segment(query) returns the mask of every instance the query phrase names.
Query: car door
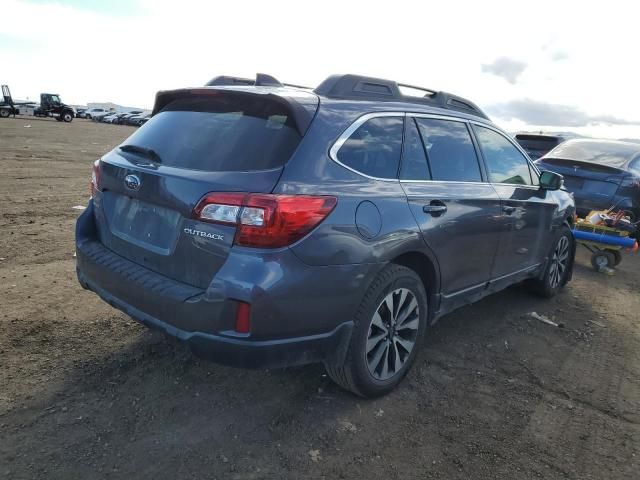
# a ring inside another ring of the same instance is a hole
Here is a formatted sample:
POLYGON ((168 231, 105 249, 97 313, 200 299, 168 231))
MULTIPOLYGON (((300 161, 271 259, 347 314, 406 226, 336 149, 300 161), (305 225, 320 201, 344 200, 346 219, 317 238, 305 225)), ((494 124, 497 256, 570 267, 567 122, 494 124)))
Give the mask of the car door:
POLYGON ((489 279, 498 246, 499 238, 496 228, 501 215, 500 200, 492 186, 486 182, 467 123, 456 119, 407 115, 406 119, 404 148, 399 178, 407 196, 409 205, 427 245, 434 253, 439 263, 443 301, 448 301, 451 307, 480 297, 489 279))
POLYGON ((498 251, 492 274, 493 279, 507 279, 515 275, 524 274, 538 266, 543 261, 549 246, 553 212, 558 206, 548 191, 539 188, 538 172, 531 164, 529 160, 514 144, 509 138, 497 130, 489 127, 476 124, 473 127, 484 161, 489 180, 501 198, 502 212, 501 233, 498 251))

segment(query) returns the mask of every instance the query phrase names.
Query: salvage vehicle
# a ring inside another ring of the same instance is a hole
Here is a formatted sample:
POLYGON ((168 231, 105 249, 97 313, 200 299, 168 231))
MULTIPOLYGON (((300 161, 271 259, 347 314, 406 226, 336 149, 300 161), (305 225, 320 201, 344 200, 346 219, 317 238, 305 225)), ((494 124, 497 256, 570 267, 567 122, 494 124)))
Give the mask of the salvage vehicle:
POLYGON ((149 115, 141 112, 137 114, 127 117, 124 121, 125 124, 132 126, 139 126, 146 122, 144 119, 149 115))
POLYGON ((118 124, 126 125, 129 118, 140 114, 144 112, 135 110, 120 115, 118 120, 118 124))
POLYGON ((573 139, 561 144, 535 162, 539 168, 563 174, 565 187, 574 194, 578 214, 584 216, 593 210, 615 209, 625 212, 633 222, 640 220, 640 144, 610 140, 586 139, 573 139))
POLYGON ((84 118, 91 120, 92 120, 94 116, 98 116, 103 115, 103 116, 109 113, 108 111, 103 108, 90 108, 84 112, 84 118))
POLYGON ((95 112, 91 113, 91 115, 86 117, 86 118, 90 118, 92 121, 97 122, 101 122, 103 121, 105 117, 116 114, 115 109, 109 109, 111 110, 100 112, 95 112))
POLYGON ((353 75, 332 75, 313 90, 284 85, 269 75, 260 74, 249 84, 224 77, 211 80, 210 86, 158 92, 151 119, 120 145, 92 165, 91 200, 76 225, 77 274, 80 284, 138 321, 185 341, 196 353, 222 364, 265 369, 323 361, 332 380, 358 395, 373 397, 392 391, 408 371, 430 326, 448 312, 524 280, 542 296, 554 296, 570 280, 575 248, 571 228, 575 211, 571 195, 561 188, 561 175, 539 170, 516 143, 469 100, 447 93, 402 85, 394 81, 353 75))
POLYGON ((105 123, 109 123, 114 124, 112 123, 117 123, 118 117, 120 115, 114 112, 107 115, 106 115, 102 118, 102 122, 105 123))

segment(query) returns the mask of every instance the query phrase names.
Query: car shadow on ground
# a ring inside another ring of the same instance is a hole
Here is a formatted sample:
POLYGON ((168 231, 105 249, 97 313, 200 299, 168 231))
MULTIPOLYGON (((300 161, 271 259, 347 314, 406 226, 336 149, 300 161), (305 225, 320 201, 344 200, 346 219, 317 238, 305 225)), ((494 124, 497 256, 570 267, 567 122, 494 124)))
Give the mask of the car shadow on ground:
MULTIPOLYGON (((63 383, 46 397, 37 398, 36 405, 17 413, 11 423, 29 426, 9 429, 8 439, 18 445, 37 432, 38 462, 30 467, 35 473, 57 479, 99 473, 173 478, 177 476, 263 478, 256 470, 286 479, 291 472, 320 472, 323 468, 310 452, 320 451, 326 468, 333 464, 334 474, 359 475, 386 454, 414 457, 404 466, 381 465, 372 470, 374 477, 389 471, 403 478, 427 467, 453 479, 490 467, 493 478, 507 477, 515 468, 538 469, 571 476, 567 464, 574 456, 587 467, 598 455, 624 457, 628 452, 623 448, 582 458, 558 426, 565 426, 566 414, 578 406, 596 417, 624 418, 627 414, 595 384, 608 375, 607 366, 600 362, 587 373, 593 377, 591 381, 563 368, 589 358, 594 331, 584 321, 600 318, 572 287, 550 301, 531 295, 524 286, 515 286, 444 317, 430 330, 412 371, 396 391, 382 399, 364 400, 344 391, 330 382, 320 365, 275 370, 242 370, 220 366, 195 358, 184 345, 141 328, 134 342, 105 356, 88 358, 69 370, 63 383), (563 324, 563 329, 545 324, 529 315, 535 311, 563 324), (546 446, 550 435, 565 441, 552 450, 546 446)), ((624 345, 625 330, 609 325, 607 341, 624 345)), ((602 281, 599 275, 578 264, 576 274, 593 281, 602 281)), ((599 420, 589 428, 607 429, 599 420)))

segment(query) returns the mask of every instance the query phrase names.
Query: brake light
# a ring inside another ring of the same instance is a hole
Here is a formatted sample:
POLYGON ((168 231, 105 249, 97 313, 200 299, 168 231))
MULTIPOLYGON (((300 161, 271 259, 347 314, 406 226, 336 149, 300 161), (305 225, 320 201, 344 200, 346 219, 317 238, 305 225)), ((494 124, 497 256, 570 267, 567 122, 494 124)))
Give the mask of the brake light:
POLYGON ((92 168, 92 172, 90 184, 90 195, 92 199, 95 195, 96 191, 100 190, 99 189, 100 171, 100 160, 96 160, 93 164, 92 168))
POLYGON ((203 197, 194 209, 193 217, 205 222, 237 226, 234 242, 236 245, 267 248, 276 248, 289 245, 302 238, 326 218, 336 205, 337 198, 330 196, 287 195, 235 193, 209 193, 203 197))

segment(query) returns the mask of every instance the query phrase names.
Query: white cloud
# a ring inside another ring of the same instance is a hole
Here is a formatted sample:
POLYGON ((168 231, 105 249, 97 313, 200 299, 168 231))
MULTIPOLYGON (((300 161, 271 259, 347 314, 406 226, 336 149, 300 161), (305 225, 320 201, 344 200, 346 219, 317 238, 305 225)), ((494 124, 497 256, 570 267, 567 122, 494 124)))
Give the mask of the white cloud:
MULTIPOLYGON (((526 98, 541 102, 571 106, 590 115, 602 114, 621 119, 636 119, 640 110, 640 97, 635 93, 639 70, 636 58, 637 35, 635 25, 640 8, 635 2, 584 3, 540 1, 532 9, 514 8, 513 3, 488 0, 481 2, 442 1, 438 3, 362 1, 352 2, 329 0, 321 2, 214 2, 193 0, 169 1, 141 0, 132 15, 109 15, 52 3, 31 3, 18 0, 3 0, 3 18, 14 19, 4 23, 0 39, 0 64, 11 66, 2 70, 2 82, 10 84, 15 97, 37 97, 41 91, 56 91, 69 103, 109 100, 128 105, 151 106, 156 90, 203 84, 216 74, 252 76, 258 71, 269 73, 286 82, 315 86, 331 73, 361 73, 458 93, 483 106, 526 98), (527 63, 516 84, 506 84, 503 79, 481 73, 481 68, 503 56, 527 63)), ((636 127, 592 126, 597 135, 617 136, 623 128, 625 136, 639 136, 628 131, 636 127)), ((496 117, 497 123, 511 128, 514 122, 496 117)))
POLYGON ((607 114, 601 114, 597 115, 589 114, 574 106, 555 104, 524 98, 491 105, 486 108, 488 113, 508 121, 519 120, 529 125, 539 125, 555 127, 581 127, 598 125, 621 126, 637 126, 640 130, 640 111, 636 120, 623 119, 607 114))
POLYGON ((492 74, 503 78, 511 84, 516 84, 519 76, 527 69, 527 63, 507 57, 499 57, 489 64, 483 64, 481 68, 481 72, 492 74))

